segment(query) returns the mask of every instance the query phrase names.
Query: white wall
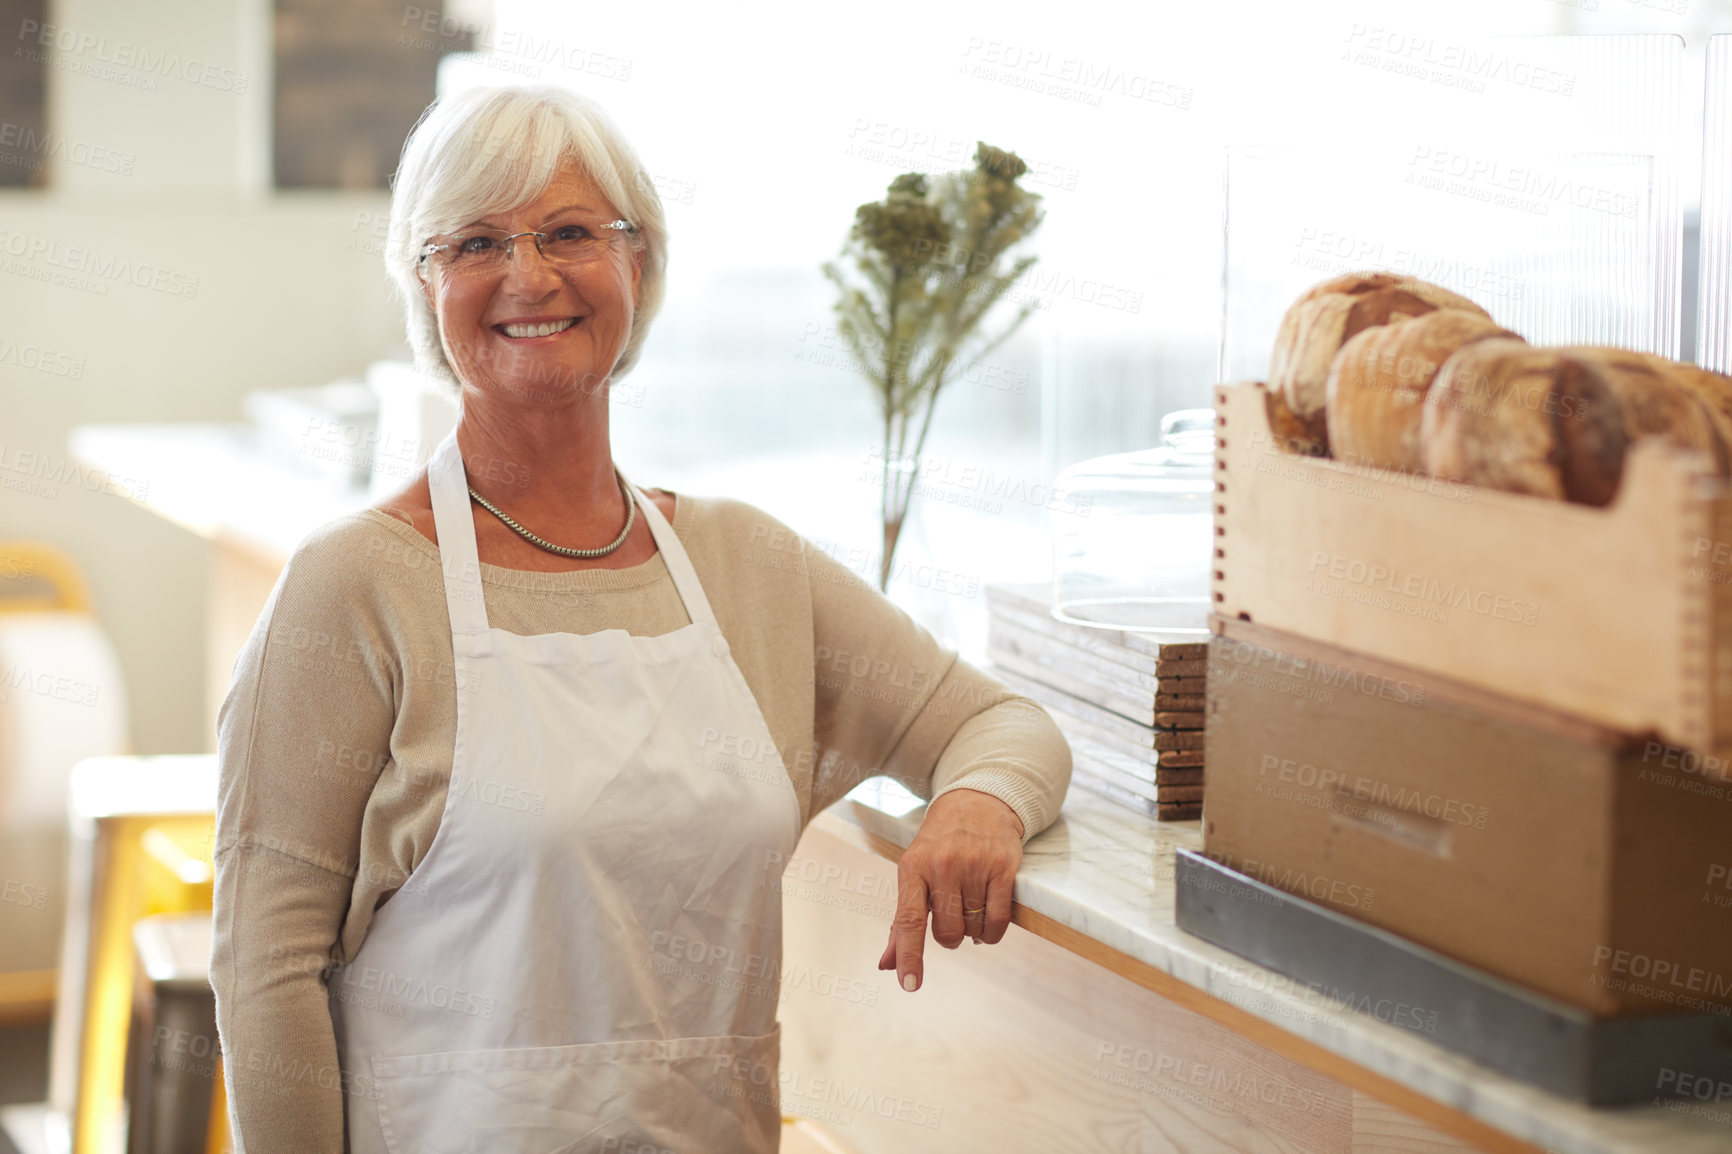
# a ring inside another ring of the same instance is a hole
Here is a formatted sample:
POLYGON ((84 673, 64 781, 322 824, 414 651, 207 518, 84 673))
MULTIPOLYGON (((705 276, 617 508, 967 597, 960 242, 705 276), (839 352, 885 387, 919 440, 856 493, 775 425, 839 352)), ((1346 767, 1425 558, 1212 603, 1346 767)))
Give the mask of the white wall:
POLYGON ((269 0, 178 0, 165 23, 164 7, 107 0, 61 0, 49 22, 82 38, 50 68, 49 131, 63 135, 67 155, 104 158, 93 164, 55 163, 48 190, 0 192, 0 536, 42 540, 67 550, 85 570, 100 620, 119 651, 128 687, 134 745, 140 754, 204 750, 204 615, 209 550, 193 535, 118 497, 70 482, 27 491, 46 482, 18 453, 40 454, 50 474, 62 474, 69 430, 81 423, 239 420, 241 395, 253 388, 318 384, 357 371, 402 343, 400 314, 389 298, 369 224, 389 206, 386 193, 263 194, 260 165, 269 152, 260 110, 267 109, 269 0), (113 63, 123 41, 182 62, 150 69, 113 63), (227 87, 187 81, 204 71, 187 63, 230 70, 227 87), (108 77, 154 80, 155 90, 108 77), (245 93, 231 78, 245 73, 245 93))

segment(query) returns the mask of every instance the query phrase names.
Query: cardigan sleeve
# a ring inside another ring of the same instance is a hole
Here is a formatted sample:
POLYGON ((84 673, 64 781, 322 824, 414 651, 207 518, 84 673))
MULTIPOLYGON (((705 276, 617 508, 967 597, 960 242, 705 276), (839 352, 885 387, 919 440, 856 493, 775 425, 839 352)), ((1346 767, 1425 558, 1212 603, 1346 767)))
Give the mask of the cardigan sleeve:
POLYGON ((339 939, 357 875, 364 808, 384 758, 369 752, 389 749, 395 693, 384 641, 368 624, 364 568, 328 538, 314 537, 292 557, 234 667, 218 721, 219 788, 216 823, 211 979, 235 1149, 250 1154, 284 1151, 340 1153, 344 1148, 344 1092, 358 1092, 339 1064, 324 974, 340 952, 339 939))
POLYGON ((1025 842, 1049 826, 1059 812, 1071 773, 1071 750, 1045 709, 958 657, 883 595, 820 549, 806 549, 814 632, 814 737, 819 759, 813 786, 813 814, 835 801, 866 776, 885 773, 927 801, 955 789, 975 789, 1005 801, 1023 822, 1025 842))

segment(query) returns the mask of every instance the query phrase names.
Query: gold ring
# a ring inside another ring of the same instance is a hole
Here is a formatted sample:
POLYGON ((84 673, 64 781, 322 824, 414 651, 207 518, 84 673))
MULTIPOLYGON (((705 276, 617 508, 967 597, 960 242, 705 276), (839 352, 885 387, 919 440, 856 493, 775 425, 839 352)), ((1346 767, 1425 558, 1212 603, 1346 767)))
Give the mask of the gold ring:
POLYGON ((980 907, 975 909, 964 909, 965 916, 973 916, 985 913, 985 907, 980 907))

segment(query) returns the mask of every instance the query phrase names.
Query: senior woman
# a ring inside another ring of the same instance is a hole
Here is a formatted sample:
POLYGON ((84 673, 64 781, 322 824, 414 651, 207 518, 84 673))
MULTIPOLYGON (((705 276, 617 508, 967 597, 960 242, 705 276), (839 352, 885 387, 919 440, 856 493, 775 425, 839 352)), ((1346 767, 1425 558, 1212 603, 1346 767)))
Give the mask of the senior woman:
POLYGON ((900 863, 898 907, 880 965, 917 990, 927 928, 943 947, 1001 939, 1023 843, 1053 820, 1069 778, 1069 750, 1045 712, 952 655, 866 584, 749 504, 633 487, 610 455, 608 386, 635 363, 662 296, 668 236, 661 206, 631 148, 590 101, 552 87, 475 90, 435 104, 409 137, 395 184, 386 264, 406 301, 409 333, 422 368, 452 387, 461 416, 420 477, 381 505, 323 526, 296 549, 236 666, 221 719, 213 975, 234 1129, 244 1151, 775 1151, 779 1142, 777 1016, 781 942, 780 875, 806 822, 866 775, 891 774, 931 800, 918 835, 900 863))

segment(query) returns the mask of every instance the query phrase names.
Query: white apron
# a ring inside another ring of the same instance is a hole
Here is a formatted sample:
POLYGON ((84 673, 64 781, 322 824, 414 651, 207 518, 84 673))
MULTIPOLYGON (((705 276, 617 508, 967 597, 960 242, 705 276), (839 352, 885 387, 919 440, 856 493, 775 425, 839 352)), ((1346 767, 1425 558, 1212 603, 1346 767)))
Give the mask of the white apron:
POLYGON ((352 1154, 773 1153, 779 1141, 777 998, 781 963, 780 875, 799 835, 799 806, 767 725, 719 629, 690 561, 664 516, 642 492, 632 488, 692 623, 660 637, 633 636, 622 630, 521 636, 488 627, 465 475, 453 432, 438 448, 428 470, 453 635, 458 720, 450 785, 436 837, 405 885, 378 910, 358 954, 328 979, 352 1154))

